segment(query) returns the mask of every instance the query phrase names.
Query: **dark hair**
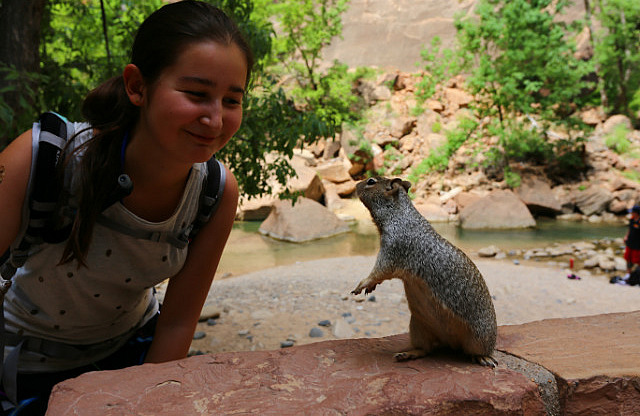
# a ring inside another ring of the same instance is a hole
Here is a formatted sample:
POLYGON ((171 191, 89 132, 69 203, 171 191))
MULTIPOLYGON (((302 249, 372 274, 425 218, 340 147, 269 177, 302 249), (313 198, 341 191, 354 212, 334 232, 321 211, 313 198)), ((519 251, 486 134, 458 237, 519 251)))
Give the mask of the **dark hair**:
MULTIPOLYGON (((77 150, 84 150, 79 167, 78 208, 70 236, 66 244, 60 263, 67 263, 75 259, 79 264, 84 266, 95 223, 117 185, 117 178, 121 174, 120 149, 124 135, 134 127, 139 117, 139 108, 129 102, 122 75, 108 80, 89 93, 83 103, 81 111, 96 133, 94 137, 77 150)), ((164 70, 174 64, 183 50, 191 44, 207 41, 212 41, 225 45, 236 45, 243 52, 247 62, 247 85, 250 78, 254 60, 250 47, 235 23, 219 8, 200 1, 188 0, 165 5, 150 15, 140 26, 136 34, 132 48, 130 61, 138 67, 147 85, 153 85, 164 70)))

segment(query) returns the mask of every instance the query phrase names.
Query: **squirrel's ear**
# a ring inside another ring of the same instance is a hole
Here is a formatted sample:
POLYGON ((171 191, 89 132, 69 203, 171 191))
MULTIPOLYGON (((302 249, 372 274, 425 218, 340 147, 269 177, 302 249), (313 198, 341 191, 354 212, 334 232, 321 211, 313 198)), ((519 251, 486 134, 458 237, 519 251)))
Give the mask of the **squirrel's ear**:
POLYGON ((411 186, 411 183, 407 181, 405 181, 399 178, 394 178, 391 182, 391 187, 395 187, 393 186, 397 184, 397 185, 401 186, 408 192, 411 186))
POLYGON ((407 193, 411 185, 410 182, 401 180, 400 178, 394 178, 389 184, 387 187, 387 191, 385 193, 386 196, 392 196, 398 193, 400 187, 403 187, 407 193))

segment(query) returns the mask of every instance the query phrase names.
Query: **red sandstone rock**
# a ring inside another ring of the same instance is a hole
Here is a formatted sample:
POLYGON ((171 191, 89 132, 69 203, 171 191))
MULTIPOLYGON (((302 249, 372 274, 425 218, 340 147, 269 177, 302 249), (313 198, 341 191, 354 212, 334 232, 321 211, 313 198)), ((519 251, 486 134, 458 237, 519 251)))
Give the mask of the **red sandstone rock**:
POLYGON ((243 352, 198 356, 165 364, 151 364, 115 371, 94 372, 59 384, 54 389, 47 414, 58 416, 80 414, 84 416, 137 415, 212 415, 241 414, 272 415, 331 415, 335 414, 362 415, 481 415, 544 414, 544 409, 535 384, 520 374, 504 368, 492 369, 469 363, 466 358, 458 355, 440 355, 415 361, 400 363, 393 361, 392 354, 407 347, 407 334, 384 338, 329 341, 274 351, 243 352))
POLYGON ((637 415, 640 410, 640 316, 640 312, 635 312, 566 319, 554 319, 513 326, 503 326, 499 328, 498 349, 539 364, 556 375, 561 405, 566 415, 637 415))

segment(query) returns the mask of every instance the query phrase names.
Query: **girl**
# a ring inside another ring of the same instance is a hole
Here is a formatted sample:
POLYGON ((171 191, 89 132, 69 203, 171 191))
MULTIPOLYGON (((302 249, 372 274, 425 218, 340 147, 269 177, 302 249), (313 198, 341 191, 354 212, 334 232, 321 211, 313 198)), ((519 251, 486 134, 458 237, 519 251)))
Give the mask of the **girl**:
MULTIPOLYGON (((154 334, 144 362, 162 362, 186 357, 196 325, 234 219, 238 196, 237 181, 225 168, 222 199, 213 216, 186 248, 178 248, 167 242, 139 239, 119 229, 166 233, 179 231, 195 219, 207 161, 238 131, 242 117, 242 102, 253 64, 251 51, 234 23, 219 9, 198 1, 185 1, 166 5, 149 16, 138 29, 131 53, 131 63, 124 68, 122 75, 108 81, 89 93, 82 106, 88 123, 68 123, 77 132, 70 137, 61 175, 63 186, 58 213, 73 211, 71 235, 62 243, 35 246, 24 266, 18 269, 5 300, 6 353, 18 350, 18 400, 38 395, 40 403, 27 406, 43 414, 53 384, 88 370, 123 367, 134 364, 131 341, 139 337, 141 328, 154 334), (107 200, 120 174, 127 174, 133 183, 133 191, 111 206, 107 200), (169 277, 161 315, 152 288, 169 277)), ((0 189, 0 253, 4 252, 18 235, 32 167, 32 152, 39 143, 31 129, 15 139, 0 155, 0 166, 5 167, 0 189)))

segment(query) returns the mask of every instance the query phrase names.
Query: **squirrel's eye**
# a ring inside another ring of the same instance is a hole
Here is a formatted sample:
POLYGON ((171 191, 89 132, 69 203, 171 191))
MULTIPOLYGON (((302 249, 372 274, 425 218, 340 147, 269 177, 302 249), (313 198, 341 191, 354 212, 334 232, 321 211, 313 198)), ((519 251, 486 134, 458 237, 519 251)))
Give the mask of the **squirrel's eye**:
POLYGON ((366 183, 368 184, 366 185, 372 185, 376 184, 376 180, 373 178, 369 178, 366 183))

